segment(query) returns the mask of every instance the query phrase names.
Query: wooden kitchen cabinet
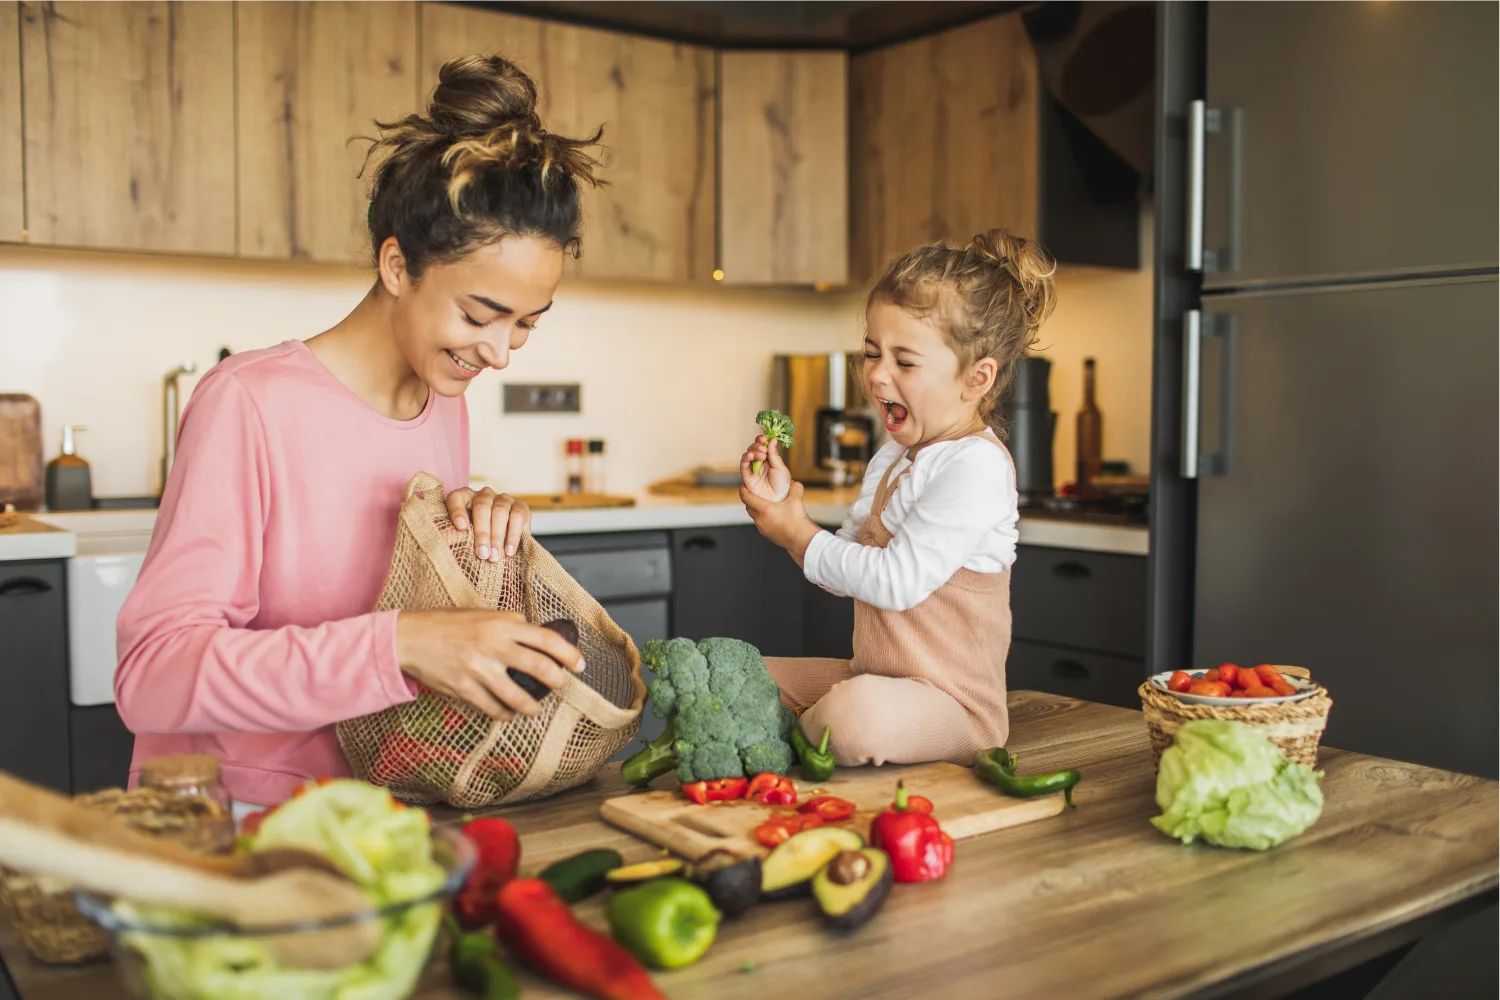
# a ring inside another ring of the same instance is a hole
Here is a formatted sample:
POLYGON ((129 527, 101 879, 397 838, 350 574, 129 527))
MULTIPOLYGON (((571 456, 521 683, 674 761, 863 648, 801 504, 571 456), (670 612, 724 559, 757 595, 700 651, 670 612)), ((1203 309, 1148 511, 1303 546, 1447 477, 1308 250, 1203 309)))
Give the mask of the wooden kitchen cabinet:
POLYGON ((20 4, 26 216, 31 242, 99 248, 231 254, 235 251, 234 49, 232 5, 210 2, 26 2, 20 4))
POLYGON ((850 181, 852 278, 861 282, 877 275, 890 257, 926 242, 945 238, 963 244, 974 235, 998 226, 1028 237, 1036 236, 1038 195, 1039 78, 1034 53, 1019 14, 1008 14, 856 56, 851 61, 850 181))
POLYGON ((719 265, 726 283, 841 284, 848 280, 848 56, 842 52, 725 52, 720 55, 719 196, 719 265))
POLYGON ((325 1, 235 3, 238 100, 239 254, 245 257, 310 259, 343 263, 365 262, 369 253, 367 219, 370 172, 359 177, 370 144, 350 137, 375 135, 375 121, 393 121, 418 108, 417 7, 411 2, 358 3, 325 1))
POLYGON ((714 52, 707 48, 457 6, 426 4, 421 7, 423 93, 436 84, 439 67, 454 56, 477 52, 500 54, 518 63, 538 83, 541 119, 548 130, 581 137, 604 125, 605 164, 601 174, 609 185, 585 193, 583 256, 567 265, 571 273, 592 278, 688 281, 709 279, 715 263, 715 136, 716 98, 714 52))
MULTIPOLYGON (((21 68, 19 59, 0 60, 0 241, 21 241, 25 227, 24 206, 24 157, 23 152, 21 68)), ((0 44, 7 53, 20 52, 19 3, 0 1, 0 44)))

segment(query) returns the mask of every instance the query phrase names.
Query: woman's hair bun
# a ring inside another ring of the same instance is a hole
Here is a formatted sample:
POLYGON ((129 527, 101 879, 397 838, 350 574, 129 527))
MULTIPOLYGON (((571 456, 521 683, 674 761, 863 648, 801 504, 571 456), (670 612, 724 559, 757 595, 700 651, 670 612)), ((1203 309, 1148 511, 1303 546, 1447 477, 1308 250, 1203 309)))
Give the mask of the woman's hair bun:
POLYGON ((427 116, 436 130, 443 133, 452 141, 475 138, 509 127, 524 133, 543 131, 537 112, 537 89, 532 79, 511 61, 496 55, 470 55, 452 60, 441 67, 438 83, 431 97, 427 116))

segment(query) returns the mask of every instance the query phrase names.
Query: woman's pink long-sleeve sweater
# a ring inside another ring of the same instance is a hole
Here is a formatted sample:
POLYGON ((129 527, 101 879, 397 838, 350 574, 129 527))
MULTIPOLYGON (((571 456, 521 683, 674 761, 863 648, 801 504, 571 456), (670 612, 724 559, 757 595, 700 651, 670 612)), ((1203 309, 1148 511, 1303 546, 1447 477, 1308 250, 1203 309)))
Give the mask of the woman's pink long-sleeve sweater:
POLYGON ((331 375, 300 340, 271 348, 232 356, 203 377, 183 415, 176 456, 146 560, 118 619, 117 710, 136 736, 131 782, 144 759, 174 753, 209 753, 221 757, 225 785, 236 800, 263 805, 279 803, 306 777, 348 774, 332 724, 413 699, 414 688, 397 663, 396 612, 372 613, 389 565, 403 485, 418 471, 431 472, 450 489, 468 484, 468 419, 464 400, 431 394, 423 412, 410 422, 391 419, 375 411, 331 375))

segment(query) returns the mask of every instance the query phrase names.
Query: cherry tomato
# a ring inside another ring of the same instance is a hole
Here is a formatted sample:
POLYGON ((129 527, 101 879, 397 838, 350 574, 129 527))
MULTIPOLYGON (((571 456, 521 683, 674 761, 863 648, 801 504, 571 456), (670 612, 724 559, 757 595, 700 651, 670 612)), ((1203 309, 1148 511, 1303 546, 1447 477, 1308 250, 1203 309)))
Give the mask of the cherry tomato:
POLYGON ((1248 698, 1262 698, 1275 697, 1276 693, 1272 688, 1264 686, 1259 686, 1248 689, 1246 693, 1248 698))
POLYGON ((1235 684, 1238 672, 1238 668, 1233 664, 1223 664, 1218 669, 1218 680, 1231 685, 1235 684))
POLYGON ((1188 693, 1196 695, 1215 697, 1228 697, 1230 693, 1230 686, 1218 681, 1197 680, 1191 685, 1188 693))
POLYGON ((1262 682, 1256 672, 1251 669, 1241 669, 1236 673, 1235 683, 1238 688, 1245 690, 1258 686, 1261 686, 1262 682))
POLYGON ((1207 671, 1200 679, 1208 682, 1215 683, 1220 679, 1218 670, 1215 668, 1207 671))
POLYGON ((1296 693, 1296 689, 1287 681, 1283 679, 1279 679, 1269 685, 1275 692, 1278 696, 1290 696, 1296 693))
POLYGON ((1193 679, 1186 671, 1178 670, 1172 674, 1167 683, 1168 690, 1176 692, 1183 692, 1187 691, 1193 679))
POLYGON ((1255 672, 1263 683, 1268 686, 1274 681, 1278 679, 1282 679, 1282 676, 1275 666, 1267 664, 1263 664, 1255 667, 1255 672))
POLYGON ((1243 689, 1237 689, 1230 693, 1230 698, 1244 699, 1249 697, 1247 690, 1243 689))
POLYGON ((817 796, 802 804, 799 808, 799 813, 808 814, 813 814, 828 822, 835 822, 846 819, 855 813, 856 808, 853 803, 843 799, 831 796, 817 796))

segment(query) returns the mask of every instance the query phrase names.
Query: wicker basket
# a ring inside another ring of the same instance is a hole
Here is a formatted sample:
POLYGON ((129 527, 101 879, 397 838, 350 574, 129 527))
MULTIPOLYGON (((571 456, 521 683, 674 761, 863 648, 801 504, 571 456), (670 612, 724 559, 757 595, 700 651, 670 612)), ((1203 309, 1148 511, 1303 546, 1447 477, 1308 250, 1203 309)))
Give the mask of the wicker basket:
MULTIPOLYGON (((72 886, 63 880, 0 868, 0 902, 24 947, 35 959, 48 964, 75 964, 107 956, 108 934, 77 911, 71 899, 72 886)), ((138 788, 128 792, 114 788, 76 798, 80 805, 117 817, 140 831, 191 845, 199 825, 206 820, 220 817, 208 815, 218 807, 211 800, 172 796, 153 789, 138 788)))
POLYGON ((1254 727, 1276 745, 1289 760, 1316 768, 1319 745, 1332 704, 1326 690, 1320 686, 1312 696, 1298 701, 1256 705, 1252 700, 1232 706, 1218 706, 1186 702, 1158 689, 1148 680, 1139 687, 1145 722, 1150 736, 1154 760, 1158 768, 1163 752, 1174 743, 1175 734, 1182 725, 1195 720, 1214 719, 1240 722, 1254 727))

